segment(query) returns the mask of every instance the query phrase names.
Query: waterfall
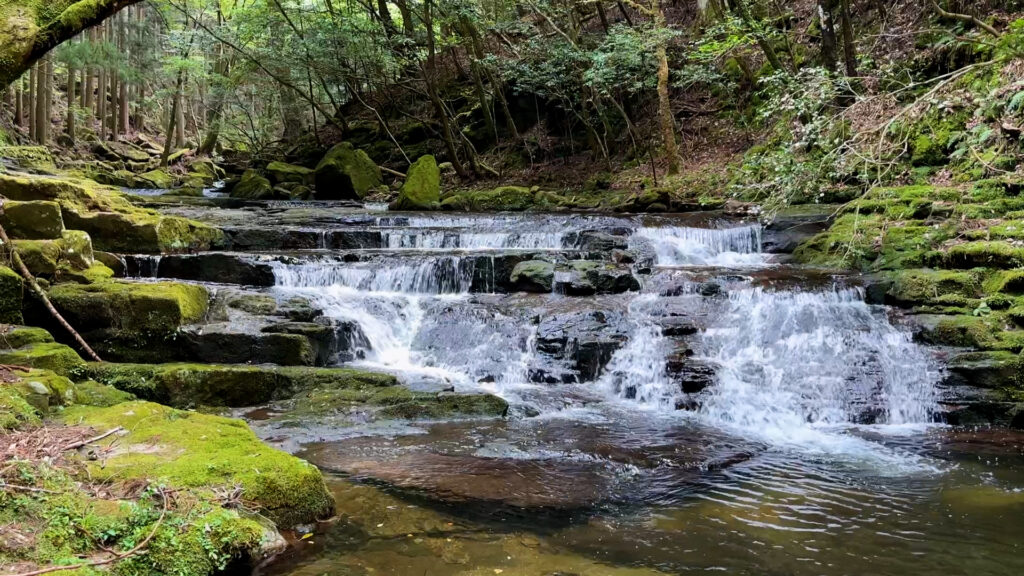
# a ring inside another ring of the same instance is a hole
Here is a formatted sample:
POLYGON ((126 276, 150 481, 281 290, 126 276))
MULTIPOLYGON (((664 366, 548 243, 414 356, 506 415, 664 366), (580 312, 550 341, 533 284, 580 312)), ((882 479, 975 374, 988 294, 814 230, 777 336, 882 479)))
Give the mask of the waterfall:
POLYGON ((376 261, 346 263, 342 262, 311 262, 296 264, 273 263, 277 286, 312 287, 342 286, 373 292, 427 293, 440 294, 465 293, 469 291, 473 275, 473 261, 465 261, 455 256, 443 256, 414 262, 390 263, 386 266, 376 261))
POLYGON ((754 434, 773 442, 793 442, 817 429, 860 422, 891 424, 929 423, 939 401, 935 385, 941 372, 931 357, 911 340, 910 335, 893 327, 886 318, 864 303, 861 291, 851 289, 819 292, 769 292, 757 287, 732 292, 715 325, 703 332, 702 343, 709 357, 720 365, 716 384, 703 393, 701 412, 713 424, 754 434))
POLYGON ((653 246, 659 266, 746 266, 763 264, 764 260, 761 250, 762 229, 759 224, 739 227, 719 229, 680 227, 644 227, 637 230, 635 237, 647 241, 653 246))
POLYGON ((663 336, 661 327, 654 323, 650 311, 658 306, 659 298, 651 293, 636 297, 630 304, 629 313, 634 322, 628 342, 621 349, 615 352, 600 379, 598 384, 615 397, 673 411, 676 392, 666 373, 666 363, 670 342, 663 336))

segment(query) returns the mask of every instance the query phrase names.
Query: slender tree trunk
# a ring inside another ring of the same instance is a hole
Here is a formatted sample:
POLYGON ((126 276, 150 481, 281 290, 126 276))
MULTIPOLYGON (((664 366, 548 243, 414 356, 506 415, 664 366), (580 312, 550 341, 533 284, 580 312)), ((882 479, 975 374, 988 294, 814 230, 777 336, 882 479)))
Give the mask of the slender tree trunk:
POLYGON ((76 75, 75 69, 69 66, 67 80, 67 102, 68 100, 66 123, 66 133, 73 143, 76 137, 75 98, 75 93, 76 83, 75 79, 76 75))
POLYGON ((818 13, 822 40, 821 53, 822 65, 831 72, 837 72, 838 68, 837 45, 837 40, 833 12, 836 0, 818 0, 818 13))
MULTIPOLYGON (((658 103, 658 112, 662 135, 664 150, 668 168, 668 175, 678 174, 679 168, 678 146, 675 137, 675 125, 669 98, 669 68, 666 42, 661 41, 656 48, 656 57, 658 61, 657 83, 658 103)), ((655 24, 658 29, 666 28, 667 24, 660 0, 656 4, 655 24)))
POLYGON ((841 27, 842 32, 844 57, 847 76, 854 78, 859 76, 857 68, 857 58, 854 33, 850 9, 849 0, 841 0, 841 18, 842 22, 841 27))

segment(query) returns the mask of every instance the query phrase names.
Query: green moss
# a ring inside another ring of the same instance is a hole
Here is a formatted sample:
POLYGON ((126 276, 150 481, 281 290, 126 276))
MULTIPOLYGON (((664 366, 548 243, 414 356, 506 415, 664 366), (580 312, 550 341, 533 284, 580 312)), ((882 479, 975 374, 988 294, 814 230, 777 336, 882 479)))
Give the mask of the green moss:
POLYGON ((59 239, 64 229, 64 225, 59 204, 51 201, 31 201, 25 202, 9 201, 4 203, 3 212, 0 216, 0 222, 11 239, 59 239))
POLYGON ((303 389, 322 387, 363 393, 385 387, 397 386, 397 380, 393 376, 338 368, 322 368, 191 364, 122 364, 101 363, 89 365, 82 375, 134 394, 141 398, 182 407, 199 405, 216 406, 250 406, 288 397, 303 389))
POLYGON ((14 349, 0 349, 0 364, 12 365, 33 368, 47 369, 63 376, 69 375, 83 367, 85 363, 74 349, 62 344, 51 342, 39 342, 30 344, 14 349))
POLYGON ((63 417, 66 422, 83 423, 103 430, 122 426, 128 433, 109 442, 116 442, 117 450, 102 463, 89 466, 92 476, 97 479, 149 478, 182 487, 201 488, 241 486, 243 499, 279 525, 287 527, 330 516, 333 511, 333 501, 318 470, 313 465, 264 445, 242 421, 215 416, 186 412, 146 402, 130 402, 107 408, 75 407, 66 410, 63 417))
POLYGON ((175 177, 170 174, 166 169, 156 169, 137 175, 135 184, 137 187, 155 189, 169 189, 173 187, 175 183, 175 177))
POLYGON ((440 194, 440 171, 433 155, 425 155, 412 164, 409 169, 405 180, 401 188, 398 199, 391 206, 392 210, 428 210, 438 203, 440 194))
POLYGON ((0 324, 19 324, 23 323, 22 310, 24 284, 20 275, 8 267, 0 266, 0 324))
POLYGON ((317 199, 344 199, 361 200, 373 189, 382 185, 383 181, 381 170, 365 152, 357 149, 350 142, 343 142, 330 149, 317 166, 315 172, 316 195, 317 199))
POLYGON ((961 269, 980 268, 1015 268, 1024 266, 1024 249, 1003 241, 977 241, 958 244, 948 249, 941 257, 943 263, 948 267, 961 269))
MULTIPOLYGON (((893 274, 893 284, 886 296, 901 304, 930 302, 942 304, 954 303, 947 299, 939 299, 942 297, 957 296, 962 299, 979 297, 981 289, 979 279, 973 273, 922 269, 924 270, 904 270, 893 274)), ((963 299, 955 303, 963 304, 963 299)))
POLYGON ((272 198, 274 196, 273 187, 268 179, 262 176, 254 170, 247 170, 242 176, 239 182, 232 189, 230 193, 231 197, 252 200, 259 200, 272 198))
POLYGON ((52 343, 54 340, 50 333, 41 328, 25 326, 9 325, 0 327, 0 349, 13 349, 37 343, 52 343))
POLYGON ((61 284, 50 289, 49 296, 55 306, 71 324, 81 331, 104 329, 114 329, 139 333, 166 334, 174 332, 181 326, 203 320, 208 308, 209 298, 207 290, 202 286, 169 282, 137 283, 122 281, 107 281, 87 285, 61 284))

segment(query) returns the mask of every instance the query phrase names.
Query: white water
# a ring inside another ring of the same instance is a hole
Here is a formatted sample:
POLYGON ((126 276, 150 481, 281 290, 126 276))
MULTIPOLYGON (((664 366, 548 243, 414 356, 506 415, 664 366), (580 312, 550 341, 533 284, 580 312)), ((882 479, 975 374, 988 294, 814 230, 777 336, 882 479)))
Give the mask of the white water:
POLYGON ((882 424, 907 426, 928 424, 937 406, 938 397, 935 385, 940 375, 939 367, 926 352, 863 301, 863 294, 853 289, 818 292, 770 292, 757 288, 731 292, 725 310, 702 336, 709 358, 720 365, 716 385, 703 392, 701 414, 708 423, 762 439, 773 445, 811 445, 826 451, 846 451, 854 440, 829 433, 865 419, 882 424))
POLYGON ((396 230, 382 232, 383 242, 389 249, 454 250, 535 249, 558 250, 564 247, 564 234, 557 232, 457 232, 441 230, 396 230))
POLYGON ((431 293, 436 294, 468 292, 472 281, 472 269, 466 269, 461 258, 454 256, 444 256, 411 263, 388 262, 384 265, 377 261, 345 263, 339 262, 324 263, 316 262, 297 264, 272 263, 277 285, 295 287, 322 287, 337 286, 353 288, 370 292, 431 293))
POLYGON ((731 267, 760 265, 764 263, 764 257, 761 253, 761 243, 762 229, 760 225, 720 229, 679 227, 642 227, 636 232, 635 237, 650 242, 656 253, 658 265, 666 267, 685 266, 714 266, 731 267))

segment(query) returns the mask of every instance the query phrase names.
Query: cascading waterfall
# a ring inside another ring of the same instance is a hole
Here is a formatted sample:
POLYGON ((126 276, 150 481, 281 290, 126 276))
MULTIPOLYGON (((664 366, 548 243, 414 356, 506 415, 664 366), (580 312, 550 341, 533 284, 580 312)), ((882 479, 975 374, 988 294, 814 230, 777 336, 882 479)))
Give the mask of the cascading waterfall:
POLYGON ((652 294, 645 294, 635 298, 630 304, 629 312, 635 323, 625 346, 614 354, 598 384, 615 397, 637 402, 641 404, 666 409, 674 409, 675 392, 666 372, 666 361, 670 343, 663 335, 660 327, 655 324, 651 316, 652 309, 657 307, 658 297, 652 294))
POLYGON ((715 325, 703 332, 702 340, 710 359, 718 364, 717 384, 704 392, 701 413, 713 424, 750 433, 774 443, 799 443, 802 438, 821 439, 816 430, 862 422, 889 424, 919 424, 929 422, 939 400, 935 385, 940 373, 938 366, 906 333, 898 330, 863 301, 863 293, 852 289, 817 292, 770 292, 756 287, 732 292, 715 325))
POLYGON ((763 264, 764 260, 761 250, 762 228, 756 225, 720 229, 681 227, 643 227, 636 231, 635 238, 645 240, 653 246, 659 266, 746 266, 763 264))
POLYGON ((375 261, 347 263, 339 262, 315 262, 296 264, 273 263, 277 286, 312 287, 342 286, 372 292, 385 292, 446 294, 468 292, 473 276, 472 263, 455 256, 443 256, 410 263, 389 263, 385 266, 375 261))

